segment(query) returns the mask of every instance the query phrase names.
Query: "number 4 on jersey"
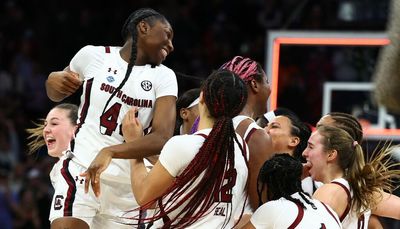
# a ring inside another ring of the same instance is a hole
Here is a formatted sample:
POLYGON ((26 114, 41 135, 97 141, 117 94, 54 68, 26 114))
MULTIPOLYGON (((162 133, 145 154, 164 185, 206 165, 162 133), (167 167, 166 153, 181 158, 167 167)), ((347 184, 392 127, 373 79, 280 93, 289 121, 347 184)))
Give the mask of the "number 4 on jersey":
POLYGON ((104 134, 111 136, 113 132, 117 128, 118 124, 117 122, 121 107, 121 104, 119 103, 115 103, 104 113, 100 116, 100 125, 105 128, 106 128, 106 130, 104 134))

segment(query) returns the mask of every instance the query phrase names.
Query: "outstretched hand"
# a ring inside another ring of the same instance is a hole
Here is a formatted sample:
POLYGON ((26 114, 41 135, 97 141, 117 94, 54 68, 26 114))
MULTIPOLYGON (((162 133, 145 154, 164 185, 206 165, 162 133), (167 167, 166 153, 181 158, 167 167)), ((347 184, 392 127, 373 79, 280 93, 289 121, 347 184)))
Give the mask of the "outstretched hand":
POLYGON ((86 171, 79 175, 85 177, 85 193, 88 193, 89 189, 89 181, 91 185, 94 193, 98 198, 100 194, 100 176, 103 171, 107 168, 110 163, 112 159, 112 153, 104 148, 99 152, 86 171))

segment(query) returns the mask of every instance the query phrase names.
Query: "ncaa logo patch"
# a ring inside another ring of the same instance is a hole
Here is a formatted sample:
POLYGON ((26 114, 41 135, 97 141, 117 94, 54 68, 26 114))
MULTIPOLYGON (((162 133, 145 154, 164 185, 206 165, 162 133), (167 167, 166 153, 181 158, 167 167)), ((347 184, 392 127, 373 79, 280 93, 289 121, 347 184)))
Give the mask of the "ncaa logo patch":
POLYGON ((56 195, 54 203, 54 208, 55 210, 59 210, 63 207, 62 202, 63 198, 64 199, 63 195, 56 195))
POLYGON ((150 81, 146 80, 145 80, 141 82, 141 87, 144 89, 142 90, 148 91, 152 89, 152 83, 150 81))
POLYGON ((107 79, 107 81, 111 83, 111 82, 115 81, 115 80, 113 76, 109 76, 105 79, 107 79))

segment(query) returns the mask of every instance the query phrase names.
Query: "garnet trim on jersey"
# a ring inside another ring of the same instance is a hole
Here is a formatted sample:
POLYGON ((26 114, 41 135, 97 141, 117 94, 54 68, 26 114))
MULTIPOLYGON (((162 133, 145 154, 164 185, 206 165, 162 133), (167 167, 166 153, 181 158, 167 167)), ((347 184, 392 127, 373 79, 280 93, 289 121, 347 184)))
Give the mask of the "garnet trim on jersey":
POLYGON ((361 229, 364 228, 365 224, 364 226, 365 222, 365 219, 364 214, 360 216, 358 220, 357 227, 357 228, 361 229))
POLYGON ((344 212, 340 217, 340 221, 342 222, 345 218, 349 212, 351 207, 350 202, 351 204, 351 196, 349 190, 348 191, 347 187, 340 183, 335 181, 334 181, 330 183, 335 184, 336 184, 343 188, 345 191, 348 197, 348 203, 344 212))
POLYGON ((333 212, 322 202, 321 203, 332 217, 333 217, 339 226, 342 225, 337 221, 336 217, 335 217, 333 212))
POLYGON ((90 105, 90 98, 92 86, 93 81, 93 77, 92 79, 87 80, 86 84, 85 95, 84 103, 80 114, 79 122, 75 135, 77 135, 81 127, 84 123, 88 112, 88 109, 90 105))
POLYGON ((250 138, 252 135, 257 129, 256 128, 252 128, 249 132, 245 139, 246 143, 248 143, 250 139, 250 138))
POLYGON ((64 160, 62 170, 61 168, 61 173, 68 185, 67 197, 65 198, 64 207, 64 216, 72 216, 72 209, 73 203, 75 199, 76 190, 76 186, 74 178, 71 175, 68 169, 69 163, 72 160, 69 158, 64 160))
POLYGON ((105 51, 106 53, 110 53, 110 46, 105 46, 105 51))
POLYGON ((300 204, 293 201, 291 202, 295 203, 298 209, 298 213, 296 218, 292 224, 287 228, 289 229, 295 229, 296 227, 301 221, 304 215, 304 210, 300 204))

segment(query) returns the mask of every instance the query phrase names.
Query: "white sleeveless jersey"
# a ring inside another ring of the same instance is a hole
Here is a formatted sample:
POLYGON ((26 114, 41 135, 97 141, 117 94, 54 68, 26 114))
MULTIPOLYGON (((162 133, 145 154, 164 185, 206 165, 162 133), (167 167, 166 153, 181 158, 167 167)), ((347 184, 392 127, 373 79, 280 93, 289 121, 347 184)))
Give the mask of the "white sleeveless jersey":
MULTIPOLYGON (((370 216, 371 216, 371 211, 369 210, 359 217, 358 217, 356 212, 351 210, 351 207, 350 202, 344 213, 340 216, 339 217, 342 223, 344 229, 367 229, 370 216)), ((348 181, 343 178, 339 178, 337 179, 336 179, 331 182, 340 186, 346 191, 349 200, 353 197, 353 193, 348 182, 348 181)))
MULTIPOLYGON (((219 202, 215 203, 214 208, 209 209, 209 212, 188 228, 224 228, 232 228, 242 212, 246 199, 247 194, 245 189, 247 180, 248 172, 245 159, 238 145, 235 143, 234 169, 228 171, 225 176, 225 182, 221 189, 222 191, 219 197, 219 202), (231 215, 231 218, 227 222, 227 218, 231 215)), ((203 144, 206 136, 210 133, 211 129, 202 129, 192 135, 182 135, 172 137, 165 145, 158 160, 173 177, 179 176, 194 158, 203 144)), ((248 155, 248 149, 247 145, 241 137, 237 134, 238 139, 244 149, 245 156, 247 161, 248 155)), ((152 228, 159 228, 161 222, 162 225, 162 220, 158 220, 152 228)), ((168 215, 171 220, 176 214, 172 214, 168 215)), ((183 205, 176 210, 178 211, 184 207, 183 205)), ((199 182, 197 181, 191 186, 193 187, 199 182)))
MULTIPOLYGON (((74 156, 73 160, 87 168, 98 153, 104 147, 123 143, 121 127, 122 119, 129 109, 134 106, 138 107, 138 117, 143 126, 145 133, 150 131, 154 109, 156 99, 163 96, 177 96, 177 83, 175 74, 172 70, 163 65, 157 66, 146 65, 142 66, 134 66, 128 79, 124 85, 115 95, 111 100, 105 110, 104 109, 106 102, 123 80, 126 72, 127 64, 121 57, 119 53, 120 47, 84 46, 73 58, 69 66, 73 72, 77 72, 82 80, 84 80, 83 89, 79 109, 78 128, 76 132, 76 138, 71 146, 74 156)), ((115 181, 126 182, 130 182, 130 169, 129 160, 119 159, 113 159, 109 166, 102 174, 102 178, 111 179, 115 181)))
POLYGON ((254 227, 258 229, 279 229, 283 228, 314 229, 312 228, 318 229, 322 228, 333 229, 342 228, 341 224, 337 215, 329 206, 325 205, 319 201, 307 197, 308 200, 313 203, 315 208, 311 205, 305 202, 303 198, 297 193, 295 193, 290 196, 299 200, 307 207, 304 209, 298 204, 283 197, 277 200, 267 202, 258 208, 252 216, 250 220, 254 227))
MULTIPOLYGON (((236 115, 232 120, 235 131, 240 124, 240 123, 246 119, 249 119, 253 121, 247 126, 247 128, 243 136, 243 138, 247 144, 249 142, 252 135, 255 131, 259 129, 264 129, 258 125, 252 118, 244 115, 236 115)), ((250 203, 251 202, 247 201, 245 209, 244 214, 253 214, 253 210, 250 205, 250 203)))
POLYGON ((235 131, 237 128, 243 120, 248 119, 252 120, 253 122, 249 124, 249 125, 246 130, 243 137, 248 144, 248 142, 249 140, 254 131, 258 129, 264 129, 261 127, 250 117, 242 115, 238 115, 232 119, 235 131))

